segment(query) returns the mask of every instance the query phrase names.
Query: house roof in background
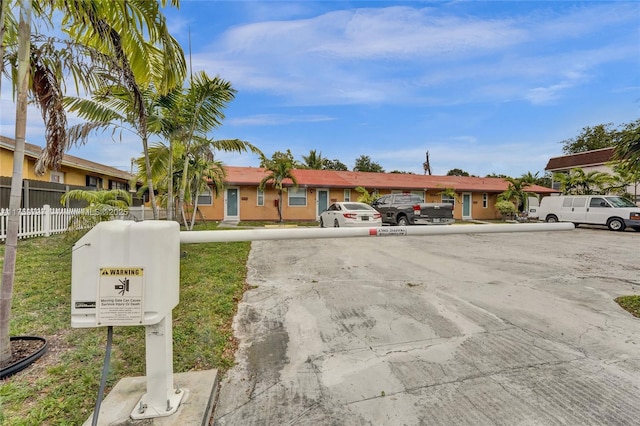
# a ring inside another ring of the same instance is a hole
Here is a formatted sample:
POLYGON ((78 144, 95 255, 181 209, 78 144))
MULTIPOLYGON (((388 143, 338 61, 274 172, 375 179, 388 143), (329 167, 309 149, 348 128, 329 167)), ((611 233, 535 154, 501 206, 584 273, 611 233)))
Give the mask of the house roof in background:
POLYGON ((571 168, 602 165, 612 160, 615 149, 614 147, 609 147, 596 150, 556 157, 550 159, 545 169, 547 171, 552 171, 567 170, 571 168))
MULTIPOLYGON (((65 166, 105 175, 129 181, 135 177, 132 174, 115 168, 91 161, 70 155, 64 154, 62 161, 61 166, 65 166)), ((25 156, 37 159, 42 151, 42 147, 29 143, 25 143, 25 156)), ((0 148, 4 148, 14 152, 15 149, 15 140, 11 138, 0 136, 0 148)))
MULTIPOLYGON (((464 177, 460 176, 442 176, 407 174, 359 172, 326 170, 297 169, 293 171, 299 186, 311 186, 317 188, 353 188, 361 186, 370 190, 375 189, 432 190, 451 188, 459 192, 467 191, 474 192, 503 192, 508 188, 509 184, 506 180, 498 178, 464 177)), ((265 168, 225 166, 227 185, 258 185, 266 175, 265 168)), ((560 191, 536 185, 526 188, 532 192, 543 194, 556 193, 560 191)), ((285 185, 292 185, 291 180, 287 179, 285 185)))

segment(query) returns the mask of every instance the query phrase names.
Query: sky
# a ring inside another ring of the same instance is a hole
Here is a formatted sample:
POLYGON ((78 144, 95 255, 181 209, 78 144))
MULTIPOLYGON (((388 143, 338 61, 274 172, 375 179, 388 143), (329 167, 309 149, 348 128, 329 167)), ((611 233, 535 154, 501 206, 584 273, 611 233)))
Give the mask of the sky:
MULTIPOLYGON (((164 9, 171 34, 181 43, 194 72, 202 71, 229 81, 237 91, 235 100, 228 105, 222 126, 209 135, 215 139, 241 139, 254 144, 269 158, 274 152, 290 150, 298 161, 314 149, 326 158, 339 160, 352 169, 357 158, 365 154, 388 171, 398 170, 422 174, 427 150, 433 175, 443 175, 456 167, 478 177, 493 173, 518 177, 528 172, 542 176, 549 158, 562 155, 562 141, 578 136, 584 127, 606 123, 625 124, 640 118, 640 2, 600 2, 540 1, 534 2, 404 1, 181 1, 180 9, 164 9)), ((124 134, 122 140, 108 133, 96 135, 88 145, 72 148, 68 153, 128 171, 131 158, 141 156, 142 144, 134 135, 124 134)), ((13 137, 14 121, 9 85, 2 81, 0 134, 13 137)), ((44 130, 38 109, 30 107, 27 142, 44 145, 44 130)), ((259 157, 252 154, 219 153, 215 157, 232 166, 259 166, 259 157)))

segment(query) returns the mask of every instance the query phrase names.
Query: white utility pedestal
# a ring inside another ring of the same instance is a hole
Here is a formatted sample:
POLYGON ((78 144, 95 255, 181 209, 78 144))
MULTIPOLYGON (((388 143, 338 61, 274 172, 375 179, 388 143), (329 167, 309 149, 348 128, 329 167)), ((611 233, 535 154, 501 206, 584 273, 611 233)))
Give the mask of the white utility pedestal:
POLYGON ((168 416, 176 412, 185 393, 185 389, 175 389, 173 381, 172 310, 179 302, 180 232, 178 223, 163 221, 134 222, 130 221, 112 221, 100 223, 74 244, 72 260, 72 292, 71 327, 88 327, 144 325, 146 329, 146 371, 147 391, 141 398, 131 414, 133 420, 168 416))

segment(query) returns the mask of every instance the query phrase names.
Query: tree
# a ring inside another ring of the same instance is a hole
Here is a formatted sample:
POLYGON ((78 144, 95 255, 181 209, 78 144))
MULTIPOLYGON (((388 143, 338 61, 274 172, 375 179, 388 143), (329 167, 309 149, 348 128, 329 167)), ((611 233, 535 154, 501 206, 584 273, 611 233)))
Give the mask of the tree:
POLYGON ((606 186, 603 188, 605 193, 611 193, 620 195, 633 200, 637 200, 637 187, 640 180, 640 170, 631 168, 626 162, 622 162, 611 165, 615 174, 606 182, 606 186), (628 193, 628 186, 634 186, 634 194, 628 193))
MULTIPOLYGON (((196 152, 202 148, 205 152, 211 148, 224 151, 245 152, 249 150, 260 155, 261 151, 249 143, 237 139, 227 140, 213 140, 207 137, 208 133, 220 126, 225 116, 223 110, 235 97, 235 91, 230 82, 224 80, 219 77, 210 78, 202 71, 193 78, 188 89, 176 95, 178 100, 175 104, 175 109, 172 115, 174 131, 170 137, 178 137, 185 145, 186 152, 190 154, 192 145, 196 152)), ((182 182, 179 188, 178 203, 179 212, 182 212, 183 221, 187 227, 187 221, 183 209, 189 174, 189 155, 184 158, 183 167, 182 182)))
POLYGON ((9 217, 0 302, 0 362, 6 361, 11 354, 8 328, 15 271, 15 258, 17 249, 18 213, 22 180, 22 165, 24 154, 24 139, 26 131, 26 112, 27 92, 31 91, 41 109, 46 127, 46 146, 37 162, 36 173, 42 173, 48 168, 57 169, 70 140, 66 136, 66 117, 62 102, 62 88, 64 84, 62 69, 66 67, 76 84, 91 90, 96 82, 107 75, 129 81, 135 76, 147 81, 156 80, 168 84, 175 75, 173 71, 187 69, 178 43, 167 33, 164 18, 159 11, 160 3, 164 7, 168 1, 150 2, 143 0, 132 0, 125 2, 82 2, 63 0, 35 2, 37 15, 46 26, 51 22, 50 17, 56 10, 63 12, 62 29, 71 37, 65 48, 56 49, 54 41, 44 43, 40 49, 32 48, 31 18, 32 0, 19 1, 20 16, 18 31, 6 26, 15 22, 11 15, 8 1, 2 1, 1 13, 2 19, 0 34, 4 37, 0 40, 3 69, 6 62, 12 65, 10 78, 17 92, 15 148, 10 207, 14 217, 9 217), (104 70, 84 73, 75 71, 85 69, 80 62, 82 58, 100 63, 104 70), (74 58, 71 45, 84 47, 84 54, 74 58), (162 53, 178 50, 182 59, 170 56, 162 53), (7 46, 18 45, 17 52, 6 50, 7 46), (12 38, 17 36, 17 42, 9 44, 12 38))
POLYGON ((337 159, 330 160, 325 158, 324 160, 323 158, 323 169, 328 170, 344 171, 348 171, 348 167, 343 163, 337 159))
POLYGON ((516 209, 520 209, 521 204, 524 209, 528 193, 525 188, 531 185, 530 184, 521 179, 511 178, 504 178, 508 183, 508 189, 498 195, 498 201, 513 201, 513 203, 516 207, 516 209))
POLYGON ((564 154, 574 154, 613 146, 617 137, 617 131, 612 127, 614 123, 609 123, 605 124, 600 124, 593 127, 587 126, 583 128, 581 133, 576 137, 568 139, 562 141, 563 146, 562 150, 564 154))
POLYGON ((359 202, 370 204, 380 197, 380 196, 375 194, 375 191, 369 192, 366 188, 359 186, 355 188, 355 191, 359 193, 360 195, 357 200, 359 202))
POLYGON ((515 213, 517 213, 517 209, 515 205, 510 201, 504 199, 496 202, 495 206, 498 211, 500 212, 504 219, 507 215, 512 218, 515 213))
POLYGON ((126 213, 131 203, 131 196, 128 191, 116 189, 114 190, 72 190, 64 194, 60 200, 63 205, 66 205, 68 200, 78 200, 87 202, 88 206, 83 209, 81 214, 72 218, 70 224, 70 228, 78 230, 83 229, 88 229, 100 222, 109 220, 114 217, 126 213))
POLYGON ((640 119, 639 119, 631 123, 625 125, 617 142, 614 157, 617 160, 621 162, 623 167, 632 173, 636 173, 640 172, 640 119))
MULTIPOLYGON (((12 357, 9 330, 10 315, 17 253, 17 244, 19 227, 23 169, 27 115, 27 96, 29 80, 29 63, 28 56, 30 48, 31 18, 31 0, 24 0, 20 4, 18 62, 18 78, 17 82, 18 92, 16 107, 15 139, 16 143, 13 160, 13 171, 11 185, 7 234, 2 275, 2 286, 0 290, 0 364, 6 364, 12 357)), ((3 1, 2 9, 6 8, 3 1)))
POLYGON ((488 174, 484 177, 491 178, 498 178, 502 179, 510 177, 508 176, 503 174, 489 173, 491 174, 488 174))
MULTIPOLYGON (((147 170, 152 170, 148 161, 149 114, 148 103, 143 94, 155 91, 163 95, 182 82, 186 73, 186 64, 182 50, 177 42, 168 32, 164 16, 160 12, 159 5, 166 6, 167 0, 152 3, 145 0, 134 0, 127 2, 76 2, 82 5, 77 11, 71 10, 69 19, 74 19, 68 30, 73 37, 82 42, 95 47, 114 59, 120 72, 116 75, 103 75, 105 89, 93 97, 94 102, 102 103, 100 110, 91 111, 77 99, 67 104, 73 111, 93 122, 78 126, 70 133, 69 141, 86 143, 90 133, 97 128, 103 129, 113 121, 132 126, 142 142, 144 155, 147 160, 147 170), (109 109, 109 103, 112 98, 116 103, 109 109)), ((151 175, 147 175, 147 185, 155 220, 159 218, 151 175)))
POLYGON ((602 193, 604 188, 608 185, 612 177, 607 173, 598 171, 586 172, 580 168, 574 168, 568 173, 555 173, 553 176, 554 181, 560 182, 560 189, 564 195, 589 195, 602 193))
POLYGON ((295 189, 299 185, 293 171, 295 168, 295 161, 290 150, 285 153, 277 151, 273 154, 271 160, 263 155, 261 157, 260 167, 263 167, 268 174, 260 181, 259 188, 265 190, 266 185, 270 183, 272 187, 276 189, 278 194, 278 204, 277 206, 279 218, 279 222, 283 222, 282 209, 282 192, 286 191, 285 184, 285 180, 289 179, 295 189))
POLYGON ((416 174, 413 172, 403 171, 398 170, 394 170, 389 172, 389 173, 396 174, 416 174))
POLYGON ((218 196, 223 190, 226 174, 223 165, 221 161, 214 160, 214 154, 204 145, 197 154, 190 159, 190 176, 188 180, 188 188, 189 200, 192 205, 192 213, 191 220, 187 227, 188 230, 193 230, 198 209, 198 204, 199 194, 212 187, 218 196))
POLYGON ((455 169, 452 169, 447 172, 447 176, 470 176, 469 173, 463 170, 458 168, 453 168, 455 169))
POLYGON ((307 156, 302 156, 304 163, 305 168, 319 170, 324 169, 325 162, 325 158, 323 158, 321 153, 318 153, 314 150, 310 150, 309 155, 307 156))
POLYGON ((372 161, 371 157, 364 155, 362 155, 355 160, 355 165, 353 171, 384 173, 384 170, 381 165, 377 163, 372 161))

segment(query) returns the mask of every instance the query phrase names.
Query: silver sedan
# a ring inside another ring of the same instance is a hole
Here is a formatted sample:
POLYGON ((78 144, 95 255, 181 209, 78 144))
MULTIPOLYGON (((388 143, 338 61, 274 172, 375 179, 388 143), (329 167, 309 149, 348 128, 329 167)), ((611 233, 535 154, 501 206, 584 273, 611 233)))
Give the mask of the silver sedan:
POLYGON ((359 202, 338 202, 333 204, 326 210, 321 213, 320 218, 320 227, 377 227, 382 226, 381 214, 377 212, 374 208, 367 204, 359 202))

